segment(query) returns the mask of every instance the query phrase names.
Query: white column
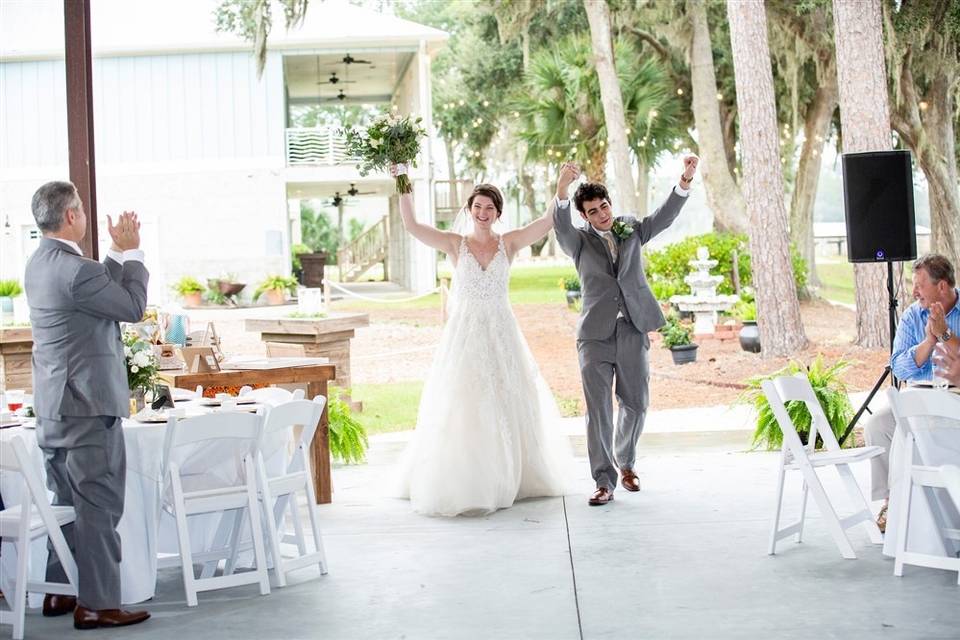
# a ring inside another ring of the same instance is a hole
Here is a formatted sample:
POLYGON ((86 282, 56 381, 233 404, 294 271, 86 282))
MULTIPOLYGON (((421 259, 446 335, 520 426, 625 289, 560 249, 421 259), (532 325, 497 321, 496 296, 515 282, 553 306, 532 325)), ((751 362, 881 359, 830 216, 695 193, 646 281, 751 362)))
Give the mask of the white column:
MULTIPOLYGON (((435 220, 433 189, 433 171, 430 141, 427 139, 422 142, 418 166, 413 176, 414 196, 417 215, 422 222, 433 225, 435 220)), ((410 269, 408 286, 416 293, 423 293, 436 287, 436 250, 414 241, 409 244, 410 269)), ((422 117, 422 124, 432 137, 431 61, 427 49, 426 41, 420 40, 415 78, 416 84, 416 107, 413 114, 422 117)))

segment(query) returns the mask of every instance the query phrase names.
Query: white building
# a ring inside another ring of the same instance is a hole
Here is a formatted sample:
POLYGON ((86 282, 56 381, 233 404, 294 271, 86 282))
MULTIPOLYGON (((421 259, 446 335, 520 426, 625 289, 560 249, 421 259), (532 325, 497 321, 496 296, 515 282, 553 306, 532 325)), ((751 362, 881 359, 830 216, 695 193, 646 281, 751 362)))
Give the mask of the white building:
MULTIPOLYGON (((135 209, 143 221, 142 234, 151 273, 151 300, 158 302, 170 297, 169 286, 185 274, 204 279, 231 273, 252 287, 268 273, 289 273, 289 246, 299 238, 299 199, 345 195, 353 182, 359 191, 371 192, 396 233, 391 234, 390 278, 417 292, 435 286, 435 253, 410 241, 399 231, 392 180, 388 175, 361 177, 343 152, 343 141, 333 128, 291 129, 291 110, 301 104, 373 104, 422 117, 431 129, 430 59, 448 38, 442 31, 333 0, 311 2, 303 26, 286 33, 281 8, 276 7, 265 69, 259 80, 250 44, 235 36, 215 32, 214 0, 93 0, 92 17, 95 154, 101 253, 109 242, 105 216, 135 209)), ((38 239, 29 205, 34 189, 47 180, 68 179, 62 0, 0 0, 0 278, 22 278, 22 268, 38 239)), ((434 215, 432 161, 428 143, 413 176, 419 212, 425 218, 434 215)))

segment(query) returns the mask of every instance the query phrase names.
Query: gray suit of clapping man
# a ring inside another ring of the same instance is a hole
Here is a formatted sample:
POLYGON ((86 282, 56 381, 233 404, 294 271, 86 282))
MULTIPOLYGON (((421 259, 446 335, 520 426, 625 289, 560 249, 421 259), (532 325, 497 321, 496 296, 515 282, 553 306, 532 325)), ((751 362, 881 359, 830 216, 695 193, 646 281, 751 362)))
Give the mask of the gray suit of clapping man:
POLYGON ((568 188, 580 176, 579 168, 570 162, 562 165, 557 186, 554 227, 560 247, 574 260, 582 285, 582 312, 577 328, 577 347, 587 410, 586 423, 588 455, 596 490, 588 501, 591 506, 612 502, 619 467, 622 485, 629 491, 639 491, 640 483, 635 471, 636 448, 649 402, 648 332, 659 329, 665 321, 659 305, 648 287, 642 261, 641 247, 671 225, 686 202, 699 159, 692 155, 684 158, 684 168, 678 184, 659 208, 641 220, 633 216, 615 216, 611 200, 604 184, 586 182, 578 187, 574 199, 578 211, 587 224, 584 228, 575 228, 571 220, 568 188), (619 413, 614 430, 611 392, 615 382, 619 413))
MULTIPOLYGON (((139 223, 135 213, 123 212, 116 225, 108 218, 113 245, 103 264, 83 257, 78 244, 85 234, 88 221, 75 186, 68 182, 50 182, 39 188, 32 198, 32 211, 43 238, 26 265, 25 282, 33 334, 33 384, 38 440, 45 456, 48 485, 55 495, 54 504, 74 506, 77 520, 63 530, 78 565, 78 597, 47 594, 42 610, 46 617, 74 613, 74 626, 79 629, 131 625, 150 618, 148 613, 121 611, 121 588, 120 581, 121 541, 116 529, 123 512, 126 466, 121 419, 129 415, 129 391, 119 322, 140 322, 146 305, 148 276, 139 247, 139 223)), ((50 553, 46 580, 53 582, 67 582, 56 554, 50 553)))

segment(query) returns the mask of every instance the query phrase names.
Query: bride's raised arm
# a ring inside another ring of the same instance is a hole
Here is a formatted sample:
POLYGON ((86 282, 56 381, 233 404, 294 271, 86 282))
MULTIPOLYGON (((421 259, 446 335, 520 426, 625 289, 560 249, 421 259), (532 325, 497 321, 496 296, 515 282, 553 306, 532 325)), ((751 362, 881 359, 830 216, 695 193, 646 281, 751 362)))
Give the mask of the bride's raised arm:
POLYGON ((461 236, 451 232, 440 230, 434 227, 420 222, 416 220, 413 193, 399 195, 400 212, 403 225, 408 233, 421 242, 433 248, 453 255, 457 254, 461 240, 461 236))
MULTIPOLYGON (((544 236, 554 225, 554 211, 557 205, 556 197, 551 199, 544 215, 521 228, 505 233, 503 237, 506 250, 511 257, 521 249, 532 244, 544 236)), ((568 186, 578 178, 580 174, 577 166, 571 163, 566 163, 561 168, 561 173, 558 183, 558 193, 566 193, 568 186)))
POLYGON ((553 226, 553 210, 555 206, 555 201, 551 200, 546 212, 540 217, 520 228, 509 231, 503 234, 504 245, 507 252, 511 257, 521 250, 537 241, 547 234, 553 226))

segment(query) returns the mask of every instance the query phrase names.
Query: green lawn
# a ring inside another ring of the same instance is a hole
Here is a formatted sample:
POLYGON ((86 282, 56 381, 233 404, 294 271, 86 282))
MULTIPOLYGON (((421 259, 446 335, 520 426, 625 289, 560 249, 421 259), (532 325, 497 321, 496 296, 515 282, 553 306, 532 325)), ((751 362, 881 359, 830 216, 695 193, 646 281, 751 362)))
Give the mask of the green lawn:
MULTIPOLYGON (((510 283, 510 300, 512 304, 525 304, 550 303, 565 304, 564 293, 559 284, 561 277, 575 275, 574 267, 556 266, 545 267, 539 266, 519 266, 512 269, 510 283)), ((439 293, 417 300, 398 303, 378 303, 354 300, 337 302, 334 309, 367 312, 378 310, 439 309, 440 299, 439 293)))
POLYGON ((422 380, 388 384, 358 384, 353 387, 352 399, 363 401, 363 411, 355 416, 366 429, 369 435, 414 429, 423 384, 422 380))
POLYGON ((854 278, 854 271, 851 263, 845 261, 833 263, 820 263, 816 264, 817 273, 823 285, 819 291, 819 295, 829 300, 853 305, 855 301, 854 278))

